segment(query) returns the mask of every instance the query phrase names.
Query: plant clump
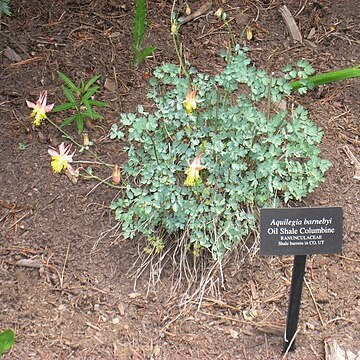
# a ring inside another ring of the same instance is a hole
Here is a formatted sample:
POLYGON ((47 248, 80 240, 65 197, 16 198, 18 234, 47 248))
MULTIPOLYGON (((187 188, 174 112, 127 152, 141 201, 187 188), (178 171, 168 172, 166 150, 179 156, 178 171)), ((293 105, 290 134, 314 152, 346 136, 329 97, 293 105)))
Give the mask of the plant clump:
POLYGON ((324 133, 308 117, 307 111, 300 106, 289 111, 283 109, 278 103, 293 90, 285 78, 274 78, 262 70, 256 69, 240 47, 236 46, 233 56, 225 55, 226 65, 223 71, 215 76, 199 72, 191 67, 187 77, 182 77, 177 66, 170 64, 165 64, 155 69, 147 97, 155 103, 156 111, 148 112, 139 104, 136 113, 121 114, 121 124, 128 130, 111 136, 126 138, 128 159, 122 170, 122 178, 128 181, 126 188, 112 205, 116 219, 120 222, 125 238, 134 238, 140 234, 148 240, 146 250, 150 254, 149 246, 153 246, 156 238, 156 249, 151 253, 156 254, 181 240, 184 250, 197 256, 208 251, 215 260, 221 260, 226 252, 247 239, 252 232, 256 230, 258 208, 275 206, 293 200, 301 200, 314 190, 324 179, 324 174, 331 163, 321 158, 318 145, 324 133))

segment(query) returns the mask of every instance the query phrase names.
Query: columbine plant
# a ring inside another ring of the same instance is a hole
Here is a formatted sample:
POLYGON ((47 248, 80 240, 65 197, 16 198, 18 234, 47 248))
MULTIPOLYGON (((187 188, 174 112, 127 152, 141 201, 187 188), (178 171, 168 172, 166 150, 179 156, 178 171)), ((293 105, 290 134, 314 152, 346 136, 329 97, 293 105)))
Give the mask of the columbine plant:
MULTIPOLYGON (((191 67, 188 77, 180 77, 178 66, 166 64, 155 69, 147 97, 155 103, 156 111, 149 113, 139 105, 136 113, 121 114, 121 125, 127 128, 128 158, 121 175, 130 181, 121 197, 112 204, 116 218, 121 224, 125 238, 133 238, 141 233, 151 245, 150 239, 161 239, 166 250, 174 243, 181 243, 185 252, 191 250, 195 256, 202 251, 210 252, 214 259, 221 259, 226 251, 245 241, 255 228, 257 207, 272 206, 292 200, 301 200, 314 190, 324 179, 324 174, 330 165, 329 161, 321 159, 318 145, 324 132, 312 123, 303 107, 296 107, 289 112, 278 108, 279 101, 293 90, 285 78, 272 78, 265 71, 254 68, 242 50, 237 45, 232 55, 226 54, 226 65, 222 73, 215 76, 199 72, 191 67)), ((294 74, 299 76, 301 69, 294 74)))
POLYGON ((45 90, 40 93, 39 99, 35 103, 28 101, 26 101, 27 106, 33 110, 30 117, 34 117, 33 125, 38 126, 42 125, 43 120, 47 119, 47 117, 46 113, 51 111, 53 108, 55 104, 53 104, 47 105, 47 91, 45 90))
POLYGON ((52 111, 58 112, 67 110, 72 114, 64 120, 61 124, 62 127, 70 124, 74 122, 76 123, 77 130, 79 134, 83 132, 86 119, 102 119, 101 115, 93 110, 93 106, 102 107, 109 105, 105 102, 96 100, 93 98, 100 88, 98 85, 94 85, 100 77, 100 75, 93 76, 86 84, 82 80, 80 86, 78 86, 67 76, 59 71, 58 74, 67 86, 62 86, 63 92, 68 101, 55 107, 52 111))

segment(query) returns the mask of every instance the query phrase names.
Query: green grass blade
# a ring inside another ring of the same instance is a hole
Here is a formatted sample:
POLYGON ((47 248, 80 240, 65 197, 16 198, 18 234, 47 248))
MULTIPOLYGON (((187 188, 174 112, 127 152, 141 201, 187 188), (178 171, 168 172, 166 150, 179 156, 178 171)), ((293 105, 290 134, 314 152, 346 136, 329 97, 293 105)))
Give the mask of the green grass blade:
POLYGON ((73 83, 71 79, 61 72, 59 71, 58 70, 58 74, 63 81, 68 85, 70 89, 77 93, 81 93, 81 90, 73 83))
POLYGON ((13 345, 14 344, 15 334, 13 330, 9 329, 5 330, 0 333, 0 356, 6 351, 10 349, 13 345))
POLYGON ((134 65, 137 66, 147 57, 149 56, 155 51, 156 47, 154 46, 150 46, 145 49, 141 51, 135 51, 134 56, 134 65))
POLYGON ((56 106, 52 109, 52 112, 59 112, 73 108, 76 109, 75 105, 72 103, 68 102, 68 103, 61 104, 56 106))
POLYGON ((75 115, 73 115, 63 120, 60 126, 61 127, 66 126, 72 123, 75 119, 75 115))
POLYGON ((71 103, 76 104, 77 102, 73 94, 70 89, 64 86, 63 85, 62 89, 65 96, 69 101, 71 103))
POLYGON ((83 132, 84 128, 84 117, 82 113, 79 113, 75 115, 75 120, 78 133, 79 134, 81 134, 83 132))
POLYGON ((90 79, 85 85, 84 88, 84 92, 87 92, 90 87, 101 77, 100 75, 96 75, 90 79))
POLYGON ((83 101, 90 98, 92 96, 101 88, 99 86, 95 86, 87 90, 85 94, 83 96, 83 101))
POLYGON ((106 102, 101 101, 97 100, 93 100, 92 99, 88 100, 88 103, 93 106, 101 107, 105 107, 110 105, 106 102))
POLYGON ((146 0, 137 0, 134 14, 133 31, 133 47, 138 50, 142 47, 141 46, 145 32, 146 24, 146 0))
POLYGON ((290 85, 293 91, 295 91, 302 87, 306 86, 311 87, 317 87, 317 86, 334 82, 352 78, 359 77, 360 75, 360 64, 356 66, 351 68, 334 71, 324 73, 316 75, 297 81, 291 82, 290 85))

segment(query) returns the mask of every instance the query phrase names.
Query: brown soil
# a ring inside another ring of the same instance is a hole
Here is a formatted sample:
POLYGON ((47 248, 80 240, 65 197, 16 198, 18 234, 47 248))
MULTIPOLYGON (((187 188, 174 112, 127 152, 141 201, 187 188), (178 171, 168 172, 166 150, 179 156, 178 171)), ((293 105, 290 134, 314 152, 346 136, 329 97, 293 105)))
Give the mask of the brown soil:
MULTIPOLYGON (((171 279, 164 276, 160 285, 148 292, 146 274, 138 281, 136 289, 128 273, 137 257, 137 243, 123 241, 112 229, 116 224, 108 207, 117 194, 117 190, 93 182, 79 181, 74 187, 64 175, 54 175, 51 171, 47 149, 62 142, 61 134, 48 124, 39 130, 32 129, 25 100, 37 100, 40 89, 47 88, 50 102, 59 102, 61 98, 60 81, 55 72, 59 69, 74 79, 87 79, 101 73, 101 86, 106 79, 114 81, 115 88, 102 91, 101 98, 112 105, 102 111, 106 118, 89 132, 100 155, 111 164, 124 162, 120 146, 106 137, 110 127, 119 117, 119 113, 134 110, 136 105, 144 103, 147 90, 147 74, 164 61, 177 62, 169 28, 170 0, 149 1, 149 27, 145 44, 156 44, 156 55, 144 63, 136 71, 131 68, 132 17, 134 2, 75 0, 61 1, 11 0, 12 17, 1 17, 0 160, 0 265, 0 329, 11 327, 16 330, 16 343, 5 359, 280 359, 292 266, 292 257, 256 258, 241 264, 234 262, 225 269, 226 288, 215 297, 205 298, 201 307, 179 307, 180 296, 171 292, 171 279), (37 269, 18 265, 21 259, 39 260, 37 269), (10 47, 22 58, 17 62, 5 56, 5 47, 10 47), (19 148, 20 143, 25 144, 25 151, 19 148)), ((288 99, 306 107, 316 123, 324 128, 325 134, 321 147, 324 156, 332 161, 325 183, 303 203, 307 206, 342 206, 344 211, 344 250, 341 255, 311 256, 308 261, 296 351, 287 355, 287 359, 324 359, 324 340, 333 337, 343 349, 360 350, 360 262, 359 239, 360 181, 353 178, 354 166, 343 150, 346 145, 360 160, 359 79, 320 88, 306 95, 288 99)), ((311 33, 312 37, 302 46, 294 44, 286 31, 278 10, 283 1, 213 0, 212 12, 221 4, 227 12, 237 39, 247 23, 252 27, 254 39, 245 42, 250 49, 250 56, 258 66, 275 71, 287 63, 294 63, 301 58, 308 59, 318 72, 359 64, 359 23, 358 0, 286 1, 305 38, 311 33)), ((191 63, 205 71, 215 71, 222 66, 217 53, 226 45, 228 36, 212 13, 186 24, 182 30, 186 54, 191 63)), ((189 1, 192 10, 201 7, 202 1, 189 1)), ((69 127, 70 134, 80 140, 73 127, 69 127)), ((51 114, 52 121, 60 121, 59 115, 51 114)))

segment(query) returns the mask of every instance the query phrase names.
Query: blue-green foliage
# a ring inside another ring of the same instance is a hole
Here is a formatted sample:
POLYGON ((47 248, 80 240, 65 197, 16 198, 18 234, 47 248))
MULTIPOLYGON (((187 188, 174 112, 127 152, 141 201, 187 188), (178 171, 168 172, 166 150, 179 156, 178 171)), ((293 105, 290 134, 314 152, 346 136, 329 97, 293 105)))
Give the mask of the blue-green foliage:
POLYGON ((190 72, 191 80, 180 76, 178 67, 167 63, 155 69, 148 96, 155 104, 156 110, 150 113, 139 105, 136 113, 121 114, 121 122, 127 129, 127 139, 130 145, 127 149, 128 160, 123 169, 123 178, 128 177, 130 181, 121 197, 112 204, 116 219, 121 222, 124 238, 133 238, 139 234, 149 238, 170 234, 174 240, 185 239, 186 249, 207 248, 215 259, 221 258, 225 252, 244 240, 256 226, 256 207, 273 206, 276 201, 300 200, 313 191, 324 178, 324 174, 330 165, 329 161, 320 158, 318 145, 323 132, 309 120, 306 111, 301 107, 294 109, 291 114, 278 108, 277 102, 292 90, 284 78, 272 79, 265 71, 254 68, 242 50, 237 47, 235 56, 228 61, 222 73, 214 76, 197 72, 194 68, 190 72), (199 152, 203 152, 202 165, 206 168, 200 171, 202 182, 193 187, 184 186, 185 172, 189 164, 199 152), (197 90, 197 99, 202 100, 191 115, 186 114, 183 103, 190 85, 197 90))
POLYGON ((9 0, 0 0, 0 18, 2 14, 4 14, 8 16, 11 16, 11 10, 9 4, 9 0))

